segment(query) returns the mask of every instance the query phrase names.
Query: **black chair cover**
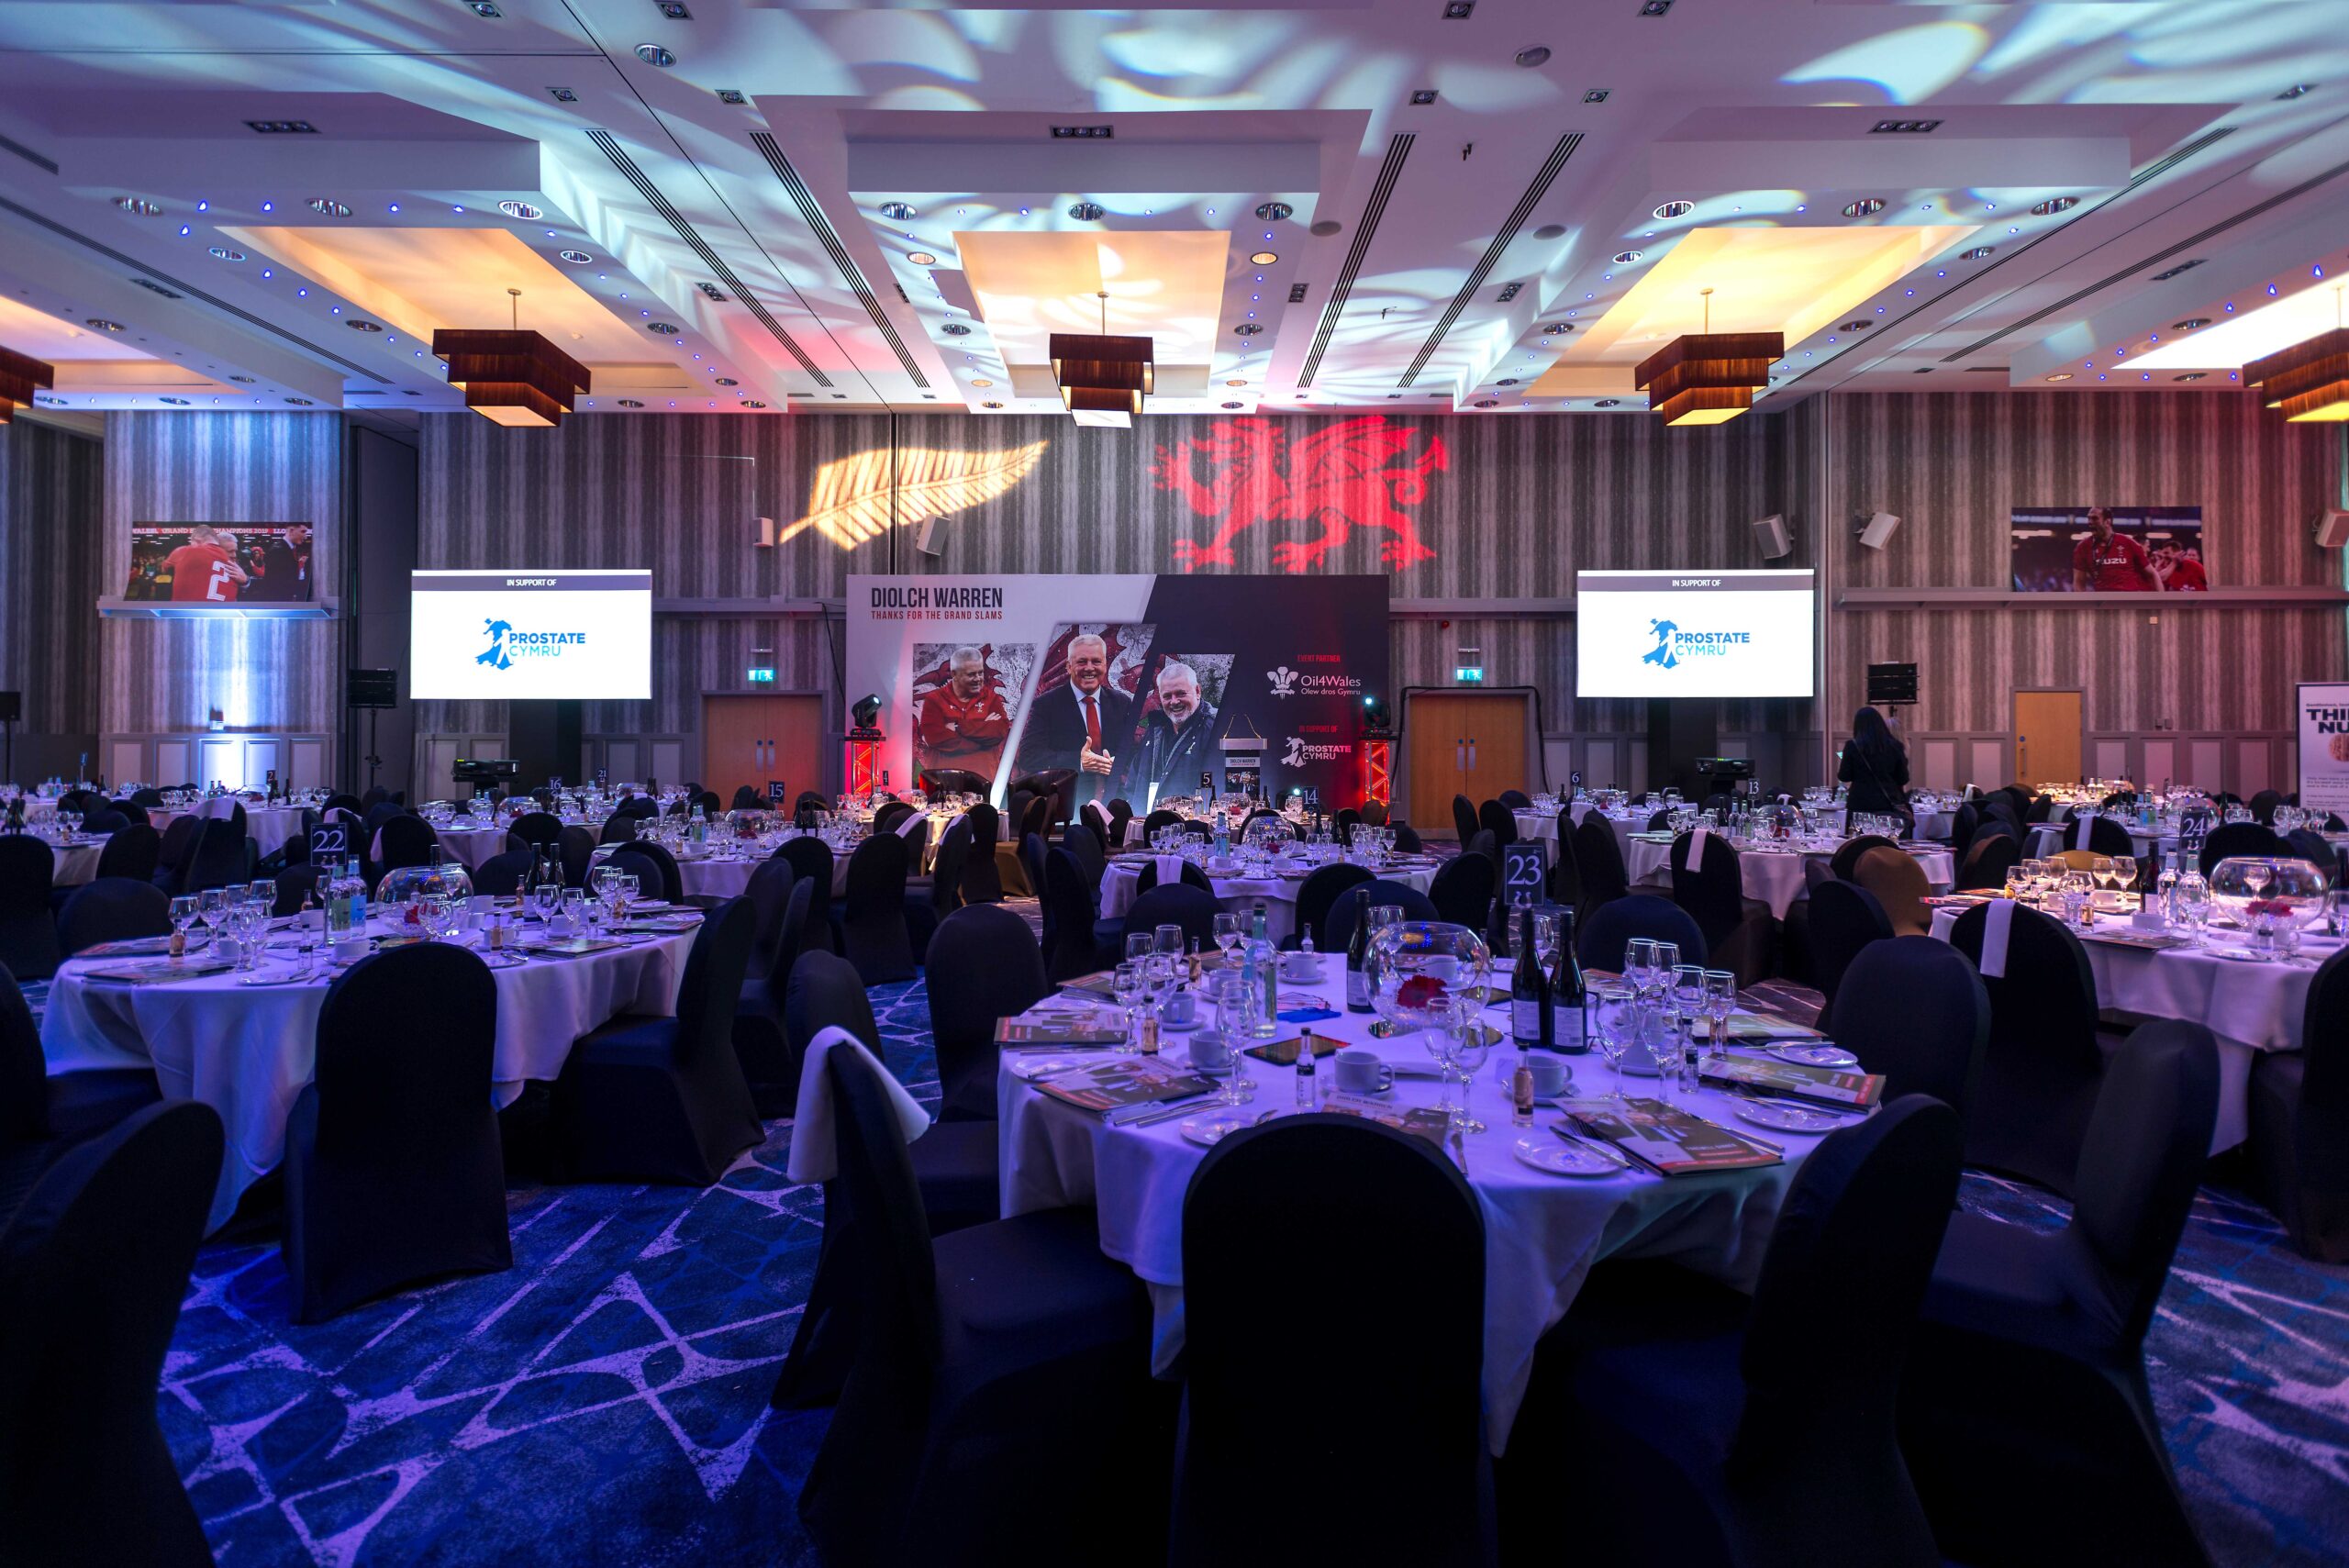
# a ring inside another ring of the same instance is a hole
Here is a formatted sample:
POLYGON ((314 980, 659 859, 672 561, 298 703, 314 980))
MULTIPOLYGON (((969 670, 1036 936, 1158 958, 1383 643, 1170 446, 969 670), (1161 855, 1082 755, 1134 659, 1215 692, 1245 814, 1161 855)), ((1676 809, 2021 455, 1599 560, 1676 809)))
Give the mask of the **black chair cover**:
POLYGON ((180 869, 178 892, 197 893, 248 881, 251 863, 249 840, 233 821, 215 818, 204 820, 184 864, 180 869))
POLYGON ((205 819, 189 813, 174 817, 163 830, 159 850, 159 869, 175 873, 184 868, 193 850, 195 840, 202 830, 205 819))
POLYGON ((990 904, 1001 901, 1006 896, 996 862, 996 849, 1001 838, 1001 817, 993 806, 983 803, 971 808, 963 818, 970 824, 970 842, 961 878, 961 897, 965 904, 990 904))
POLYGON ((1886 1099, 1921 1092, 1966 1114, 1989 1036, 1990 1003, 1978 972, 1949 944, 1928 937, 1907 936, 1875 941, 1858 951, 1844 972, 1837 1003, 1821 1023, 1834 1041, 1858 1057, 1863 1071, 1886 1075, 1886 1099))
POLYGON ((325 866, 306 862, 285 868, 274 877, 275 893, 272 911, 273 917, 284 917, 300 912, 306 895, 312 908, 322 908, 325 901, 323 884, 330 874, 325 866))
POLYGON ((787 861, 773 856, 754 868, 743 896, 753 911, 751 949, 732 1025, 733 1046, 761 1121, 793 1115, 797 1085, 798 1058, 785 1032, 778 995, 789 969, 775 970, 787 946, 796 960, 797 929, 805 923, 807 902, 793 897, 799 885, 787 861))
POLYGON ((2264 789, 2255 793, 2247 803, 2252 813, 2254 821, 2260 825, 2272 828, 2276 808, 2286 802, 2282 792, 2272 789, 2264 789))
POLYGON ((106 834, 110 835, 128 826, 129 819, 122 813, 110 807, 90 810, 85 816, 82 827, 83 832, 93 835, 106 834))
POLYGON ((2292 1245, 2304 1255, 2330 1263, 2349 1262, 2349 958, 2347 949, 2328 957, 2311 979, 2303 1012, 2302 1051, 2258 1053, 2253 1067, 2248 1095, 2248 1161, 2254 1188, 2282 1222, 2292 1245))
MULTIPOLYGON (((905 909, 917 962, 926 963, 928 944, 941 922, 960 906, 963 872, 970 854, 971 828, 966 817, 951 822, 941 835, 927 880, 910 878, 905 909)), ((908 864, 917 864, 909 847, 908 864)))
POLYGON ((602 825, 599 835, 599 843, 607 845, 632 842, 636 837, 636 817, 620 809, 608 816, 602 825))
POLYGON ((1125 916, 1125 929, 1130 932, 1153 931, 1158 925, 1171 924, 1182 927, 1186 947, 1195 940, 1203 950, 1214 948, 1213 920, 1221 906, 1214 895, 1186 883, 1156 886, 1139 895, 1125 916))
POLYGON ((836 872, 835 856, 829 846, 818 836, 807 833, 786 841, 775 853, 792 866, 796 883, 806 882, 813 884, 812 901, 801 940, 802 949, 838 951, 831 915, 836 872))
POLYGON ((2290 852, 2284 840, 2270 828, 2255 822, 2244 823, 2223 823, 2211 829, 2204 839, 2199 860, 2199 868, 2206 878, 2221 859, 2235 856, 2284 856, 2290 852))
POLYGON ((1497 849, 1503 848, 1517 840, 1518 835, 1514 814, 1510 807, 1499 800, 1488 800, 1479 806, 1477 816, 1479 830, 1492 832, 1497 849))
POLYGON ((525 813, 514 820, 509 828, 509 834, 519 838, 531 846, 540 848, 559 843, 562 835, 563 825, 560 817, 552 813, 541 810, 525 813))
POLYGON ((1993 890, 2003 888, 2008 872, 2021 859, 2020 841, 2010 830, 1993 830, 1993 823, 1986 822, 1976 831, 1963 858, 1954 888, 1963 891, 1993 890))
POLYGON ((2201 1025, 2165 1019, 2140 1027, 2112 1057, 2085 1136, 2069 1225, 2052 1233, 1963 1212, 1953 1218, 1923 1307, 1924 1324, 1907 1366, 1901 1399, 1901 1440, 1944 1553, 1967 1562, 2208 1564, 2209 1559, 2181 1503, 2145 1377, 2143 1342, 2201 1179, 2219 1100, 2217 1045, 2201 1025), (1985 1479, 2030 1476, 2038 1499, 1985 1479), (2062 1507, 2044 1507, 2043 1496, 2061 1496, 2062 1507))
MULTIPOLYGON (((1967 1121, 1967 1162, 2017 1175, 2068 1196, 2105 1067, 2096 1034, 2098 1010, 2093 976, 2079 940, 2058 921, 2024 906, 2014 909, 2005 974, 1983 979, 1991 1006, 1991 1029, 1967 1121)), ((1953 945, 1979 968, 1989 906, 1984 905, 1962 914, 1950 935, 1953 945)))
MULTIPOLYGON (((1180 869, 1178 880, 1182 884, 1212 894, 1213 886, 1204 869, 1186 859, 1180 869)), ((1152 858, 1142 862, 1136 878, 1136 896, 1156 888, 1160 884, 1156 861, 1152 858)))
POLYGON ((1494 861, 1480 853, 1465 852, 1445 862, 1436 873, 1428 894, 1439 919, 1484 930, 1493 898, 1497 874, 1494 861))
POLYGON ((1828 876, 1810 887, 1808 898, 1808 931, 1815 982, 1823 997, 1822 1018, 1831 1015, 1848 964, 1870 943, 1890 940, 1894 934, 1886 913, 1872 893, 1855 883, 1828 876))
POLYGON ((1474 804, 1464 795, 1455 794, 1452 801, 1452 814, 1458 841, 1464 847, 1480 827, 1474 804))
POLYGON ((994 1036, 998 1019, 1018 1015, 1053 992, 1037 942, 1026 921, 1011 911, 982 904, 948 915, 932 939, 924 977, 941 1085, 941 1122, 996 1119, 998 1051, 994 1036))
POLYGON ((871 826, 871 831, 875 836, 895 832, 899 824, 915 810, 909 803, 894 800, 885 803, 875 810, 871 826))
POLYGON ((1072 821, 1063 828, 1061 845, 1074 856, 1085 873, 1088 885, 1097 896, 1106 870, 1106 853, 1097 834, 1085 824, 1072 821))
POLYGON ((569 825, 562 828, 557 844, 563 879, 567 888, 584 887, 585 875, 593 862, 594 851, 598 846, 597 837, 584 826, 569 825))
POLYGON ((1771 973, 1776 926, 1767 906, 1743 896, 1742 865, 1736 851, 1723 835, 1709 832, 1696 873, 1686 867, 1694 834, 1685 831, 1670 846, 1669 865, 1673 901, 1688 912, 1705 936, 1710 963, 1737 973, 1741 986, 1755 984, 1771 973))
MULTIPOLYGON (((1361 865, 1334 862, 1316 869, 1299 885, 1297 903, 1297 933, 1311 932, 1319 948, 1329 911, 1341 897, 1351 902, 1348 890, 1373 880, 1372 873, 1361 865)), ((1282 944, 1291 948, 1302 945, 1298 935, 1294 934, 1282 944)))
POLYGON ((1079 862, 1068 850, 1056 847, 1044 852, 1044 898, 1046 924, 1053 939, 1047 972, 1056 983, 1099 972, 1108 961, 1110 929, 1122 930, 1121 922, 1104 923, 1098 919, 1095 902, 1079 862))
POLYGON ((1395 826, 1394 848, 1399 852, 1416 854, 1423 852, 1423 843, 1417 830, 1407 824, 1399 823, 1395 826))
POLYGON ((55 855, 49 842, 29 834, 0 835, 0 964, 22 980, 45 979, 53 973, 61 959, 52 900, 55 855))
POLYGON ((169 896, 148 882, 126 877, 101 877, 72 890, 57 919, 57 942, 68 958, 101 942, 168 935, 171 929, 169 896))
POLYGON ((380 864, 383 871, 431 864, 433 850, 440 846, 436 830, 421 817, 402 813, 384 822, 377 830, 376 840, 380 847, 380 864))
POLYGON ((136 1563, 144 1568, 194 1568, 214 1561, 158 1421, 160 1379, 218 1179, 225 1141, 218 1116, 200 1101, 179 1101, 141 1110, 107 1134, 78 1146, 49 1171, 0 1236, 0 1557, 25 1564, 136 1563))
POLYGON ((1161 828, 1179 826, 1183 819, 1180 815, 1169 809, 1161 808, 1152 811, 1144 819, 1144 843, 1148 845, 1161 828))
POLYGON ((1500 804, 1513 811, 1525 811, 1532 809, 1532 800, 1525 792, 1514 788, 1502 791, 1497 797, 1500 804))
POLYGON ((1573 829, 1574 849, 1586 896, 1586 919, 1589 911, 1629 895, 1628 872, 1610 821, 1598 812, 1590 812, 1573 829))
POLYGON ((42 1173, 73 1146, 120 1123, 128 1115, 160 1099, 156 1075, 150 1068, 83 1070, 63 1074, 49 1075, 38 1025, 14 978, 0 968, 0 1230, 42 1173))
POLYGON ((480 895, 508 896, 519 894, 537 860, 533 851, 526 848, 506 851, 484 861, 471 875, 473 892, 480 895))
POLYGON ((1829 869, 1835 877, 1847 881, 1856 880, 1855 872, 1859 858, 1869 851, 1877 848, 1898 848, 1897 840, 1880 834, 1865 834, 1849 839, 1840 845, 1830 859, 1829 869))
POLYGON ((1679 947, 1682 964, 1705 963, 1709 953, 1701 930, 1687 912, 1666 898, 1642 895, 1619 898, 1594 910, 1578 927, 1575 944, 1577 959, 1585 968, 1620 973, 1627 943, 1637 938, 1672 941, 1679 947))
POLYGON ((623 1016, 577 1041, 554 1088, 555 1116, 578 1174, 707 1185, 714 1184, 739 1155, 761 1142, 764 1135, 732 1047, 732 1020, 748 960, 753 917, 747 904, 738 898, 709 913, 692 948, 674 1018, 623 1016))
POLYGON ((315 1077, 298 1095, 287 1120, 284 1166, 285 1258, 295 1322, 314 1324, 406 1284, 450 1273, 501 1271, 511 1266, 502 1147, 491 1091, 498 997, 490 970, 476 954, 449 944, 429 943, 377 953, 358 962, 330 984, 317 1019, 315 1077))
POLYGON ((852 851, 847 871, 843 925, 847 956, 869 985, 914 978, 917 969, 905 907, 908 857, 907 841, 894 833, 876 830, 852 851))
POLYGON ((1250 1562, 1487 1565, 1494 1561, 1495 1519, 1481 1397, 1486 1241, 1481 1209, 1465 1179, 1434 1143, 1356 1117, 1300 1115, 1227 1137, 1198 1163, 1185 1195, 1182 1220, 1186 1381, 1168 1561, 1178 1565, 1250 1562), (1409 1480, 1407 1507, 1252 1509, 1244 1550, 1234 1551, 1232 1500, 1275 1473, 1285 1494, 1327 1497, 1346 1496, 1368 1453, 1409 1480), (1313 1315, 1315 1354, 1298 1358, 1289 1334, 1267 1329, 1328 1293, 1333 1281, 1346 1281, 1347 1309, 1313 1315), (1395 1380, 1362 1376, 1401 1340, 1413 1345, 1411 1376, 1395 1380), (1414 1260, 1408 1270, 1380 1266, 1399 1252, 1414 1260))
POLYGON ((639 878, 640 892, 676 906, 685 903, 681 873, 674 855, 662 845, 645 839, 627 843, 615 850, 604 863, 634 873, 639 878))
POLYGON ((1406 920, 1433 921, 1442 918, 1430 895, 1404 884, 1375 878, 1349 890, 1349 895, 1337 900, 1324 917, 1321 932, 1317 935, 1317 948, 1327 953, 1343 953, 1351 944, 1359 900, 1350 895, 1356 890, 1368 891, 1368 907, 1399 906, 1406 920))

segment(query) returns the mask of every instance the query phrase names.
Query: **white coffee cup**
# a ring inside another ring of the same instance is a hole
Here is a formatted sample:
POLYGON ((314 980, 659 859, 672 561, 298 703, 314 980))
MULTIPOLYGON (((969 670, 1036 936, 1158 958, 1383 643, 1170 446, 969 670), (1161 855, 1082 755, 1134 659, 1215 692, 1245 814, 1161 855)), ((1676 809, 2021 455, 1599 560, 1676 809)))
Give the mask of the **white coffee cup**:
POLYGON ((1197 1015, 1197 996, 1186 987, 1172 992, 1160 1006, 1159 1013, 1163 1023, 1180 1028, 1188 1027, 1195 1022, 1197 1015))
POLYGON ((1549 1099, 1556 1098, 1566 1091, 1571 1082, 1571 1073, 1566 1063, 1556 1056, 1534 1051, 1528 1056, 1528 1065, 1531 1073, 1535 1095, 1539 1098, 1549 1099))
POLYGON ((1281 962, 1282 978, 1298 981, 1308 981, 1317 977, 1320 968, 1320 954, 1292 951, 1283 955, 1281 962))
POLYGON ((1231 1065, 1233 1058, 1230 1045, 1219 1031, 1203 1030, 1192 1036, 1188 1043, 1189 1059, 1194 1069, 1209 1072, 1222 1072, 1231 1065))
POLYGON ((352 963, 368 956, 372 950, 371 944, 367 939, 362 937, 347 939, 334 944, 332 951, 335 962, 341 963, 352 963))
POLYGON ((1336 1077, 1339 1087, 1346 1092, 1359 1094, 1377 1094, 1392 1088, 1395 1079, 1394 1069, 1375 1052, 1362 1048, 1341 1050, 1334 1057, 1336 1077))

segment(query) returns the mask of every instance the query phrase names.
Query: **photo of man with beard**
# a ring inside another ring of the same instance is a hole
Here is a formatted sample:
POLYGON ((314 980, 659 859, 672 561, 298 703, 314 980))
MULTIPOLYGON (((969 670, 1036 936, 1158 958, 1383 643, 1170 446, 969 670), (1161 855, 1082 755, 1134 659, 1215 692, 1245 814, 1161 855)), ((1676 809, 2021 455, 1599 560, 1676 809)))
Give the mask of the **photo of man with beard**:
POLYGON ((1146 811, 1159 795, 1187 795, 1201 771, 1214 767, 1219 760, 1216 743, 1217 709, 1203 697, 1197 671, 1188 662, 1171 660, 1160 669, 1154 685, 1157 706, 1145 720, 1142 734, 1121 772, 1119 793, 1134 803, 1137 811, 1146 811))
POLYGON ((2072 564, 2072 588, 2074 592, 2157 591, 2161 586, 2154 574, 2152 560, 2141 541, 2115 531, 2109 508, 2093 506, 2087 512, 2088 534, 2076 545, 2072 564))

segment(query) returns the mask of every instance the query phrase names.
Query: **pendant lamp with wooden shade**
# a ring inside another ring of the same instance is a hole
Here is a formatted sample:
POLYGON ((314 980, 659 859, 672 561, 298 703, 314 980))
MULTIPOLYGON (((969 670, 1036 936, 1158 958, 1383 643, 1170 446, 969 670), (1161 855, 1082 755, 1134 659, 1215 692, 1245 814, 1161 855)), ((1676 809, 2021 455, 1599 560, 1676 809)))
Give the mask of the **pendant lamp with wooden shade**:
POLYGON ((449 383, 464 387, 467 406, 502 426, 553 428, 572 408, 573 397, 592 390, 589 372, 539 333, 518 328, 518 288, 507 290, 513 300, 513 326, 508 329, 435 329, 431 351, 448 362, 449 383))
POLYGON ((1677 338, 1637 366, 1634 384, 1650 394, 1651 408, 1667 427, 1720 424, 1751 409, 1753 390, 1767 385, 1769 366, 1785 354, 1784 333, 1709 333, 1709 287, 1698 291, 1704 301, 1704 332, 1677 338))
POLYGON ((2336 328, 2245 365, 2242 373, 2244 383, 2260 386, 2267 407, 2281 409, 2288 422, 2349 422, 2349 327, 2343 324, 2343 285, 2335 284, 2336 328))
POLYGON ((1083 423, 1123 423, 1142 411, 1143 397, 1154 393, 1154 341, 1149 337, 1106 334, 1106 290, 1097 296, 1102 301, 1103 332, 1098 334, 1053 333, 1048 344, 1052 368, 1063 394, 1064 406, 1083 423))
POLYGON ((0 347, 0 425, 9 424, 17 406, 33 404, 36 389, 54 389, 54 369, 50 364, 0 347))

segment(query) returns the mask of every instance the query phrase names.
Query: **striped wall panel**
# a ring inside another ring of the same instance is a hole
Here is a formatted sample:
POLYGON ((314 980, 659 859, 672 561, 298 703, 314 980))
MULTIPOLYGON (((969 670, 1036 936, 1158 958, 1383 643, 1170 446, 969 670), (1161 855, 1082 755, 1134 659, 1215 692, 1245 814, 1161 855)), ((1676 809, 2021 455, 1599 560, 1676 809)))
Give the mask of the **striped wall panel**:
POLYGON ((22 734, 80 734, 96 729, 98 672, 94 602, 101 594, 105 529, 102 513, 102 450, 100 443, 22 417, 0 428, 0 688, 23 693, 22 734))
MULTIPOLYGON (((342 419, 336 414, 114 412, 106 417, 103 592, 117 593, 128 569, 130 526, 141 522, 309 523, 314 530, 314 579, 328 597, 340 595, 342 537, 342 419)), ((342 629, 339 621, 108 621, 103 624, 100 728, 110 733, 202 729, 216 707, 230 727, 336 733, 343 717, 342 629)))

